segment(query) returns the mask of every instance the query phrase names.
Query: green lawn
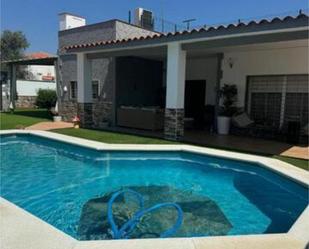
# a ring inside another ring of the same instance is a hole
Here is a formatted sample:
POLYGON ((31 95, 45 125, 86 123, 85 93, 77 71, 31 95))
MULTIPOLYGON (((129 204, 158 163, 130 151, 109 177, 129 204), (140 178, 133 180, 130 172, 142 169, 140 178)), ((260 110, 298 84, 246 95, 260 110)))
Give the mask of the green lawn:
POLYGON ((175 142, 173 142, 161 139, 150 138, 139 136, 122 134, 113 132, 100 131, 96 130, 85 129, 79 128, 81 129, 67 128, 69 129, 65 129, 53 130, 53 132, 59 133, 72 136, 77 137, 93 140, 106 143, 128 144, 170 144, 175 142))
POLYGON ((8 129, 14 129, 18 128, 25 127, 41 122, 46 121, 50 121, 52 118, 48 111, 44 109, 18 109, 11 113, 0 113, 0 128, 1 130, 8 129))
POLYGON ((300 159, 288 157, 276 155, 272 156, 272 157, 283 161, 293 165, 300 168, 307 170, 309 170, 309 161, 304 159, 300 159))
MULTIPOLYGON (((112 143, 135 144, 172 144, 176 142, 173 142, 161 139, 149 138, 140 136, 120 134, 120 133, 100 131, 96 130, 82 129, 75 129, 72 128, 68 129, 52 130, 54 132, 72 136, 77 137, 93 140, 106 143, 112 143)), ((0 113, 0 129, 13 129, 17 128, 26 127, 42 121, 48 121, 53 119, 47 110, 39 109, 17 109, 13 114, 7 113, 0 113)), ((271 156, 272 157, 284 161, 300 168, 308 170, 308 160, 298 159, 275 155, 271 156)), ((232 149, 228 148, 220 148, 232 151, 237 151, 232 149)), ((236 152, 242 152, 241 150, 236 152)))

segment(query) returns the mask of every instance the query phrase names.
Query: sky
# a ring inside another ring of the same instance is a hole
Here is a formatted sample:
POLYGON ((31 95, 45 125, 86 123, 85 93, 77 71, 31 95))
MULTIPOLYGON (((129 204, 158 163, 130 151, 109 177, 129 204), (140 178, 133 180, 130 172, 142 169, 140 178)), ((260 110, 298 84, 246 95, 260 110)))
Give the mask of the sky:
POLYGON ((26 52, 44 51, 55 54, 57 50, 58 14, 62 12, 69 12, 85 17, 88 24, 96 23, 115 18, 128 21, 128 10, 132 11, 137 7, 142 7, 153 11, 155 15, 176 24, 181 24, 183 20, 194 18, 197 20, 191 25, 196 25, 225 23, 240 19, 256 18, 272 15, 287 13, 301 9, 308 9, 308 0, 212 0, 0 0, 1 4, 1 31, 8 29, 14 31, 23 31, 31 45, 26 52))

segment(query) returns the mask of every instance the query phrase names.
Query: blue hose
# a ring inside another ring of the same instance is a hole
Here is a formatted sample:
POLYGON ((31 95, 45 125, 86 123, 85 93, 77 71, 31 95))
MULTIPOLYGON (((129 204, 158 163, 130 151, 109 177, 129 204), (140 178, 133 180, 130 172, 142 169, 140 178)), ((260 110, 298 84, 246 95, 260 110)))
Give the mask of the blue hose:
POLYGON ((130 234, 139 222, 141 217, 145 215, 146 213, 150 213, 154 211, 163 207, 173 207, 178 211, 178 216, 175 224, 169 229, 160 234, 160 237, 163 238, 173 235, 180 227, 182 223, 183 217, 183 212, 181 208, 178 204, 174 203, 165 203, 157 204, 149 208, 144 209, 144 201, 143 196, 139 193, 135 191, 129 189, 127 190, 122 190, 117 192, 113 194, 108 203, 108 213, 107 215, 109 224, 110 224, 112 232, 113 239, 128 239, 130 234), (139 204, 139 210, 134 214, 132 218, 122 225, 119 229, 114 220, 112 208, 114 202, 117 198, 125 193, 129 193, 136 198, 139 204))

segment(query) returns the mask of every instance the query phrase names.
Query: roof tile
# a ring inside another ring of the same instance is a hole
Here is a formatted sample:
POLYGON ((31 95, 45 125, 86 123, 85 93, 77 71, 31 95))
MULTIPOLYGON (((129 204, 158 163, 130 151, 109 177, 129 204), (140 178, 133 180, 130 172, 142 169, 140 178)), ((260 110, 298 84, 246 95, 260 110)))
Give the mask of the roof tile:
POLYGON ((149 35, 138 37, 124 39, 120 39, 104 41, 99 41, 90 43, 80 44, 76 44, 63 47, 66 50, 77 48, 83 48, 92 47, 110 44, 123 43, 140 40, 158 39, 159 38, 183 35, 195 33, 210 32, 217 30, 222 30, 226 29, 226 30, 238 28, 248 26, 246 27, 257 25, 266 24, 270 24, 280 22, 284 22, 298 19, 303 18, 308 18, 308 15, 304 14, 305 13, 300 13, 297 17, 287 16, 283 18, 276 17, 270 20, 264 19, 257 21, 251 21, 247 23, 241 22, 237 24, 221 25, 217 27, 212 26, 208 28, 193 29, 189 31, 188 30, 172 32, 169 32, 165 34, 161 33, 162 34, 156 33, 158 34, 149 35))

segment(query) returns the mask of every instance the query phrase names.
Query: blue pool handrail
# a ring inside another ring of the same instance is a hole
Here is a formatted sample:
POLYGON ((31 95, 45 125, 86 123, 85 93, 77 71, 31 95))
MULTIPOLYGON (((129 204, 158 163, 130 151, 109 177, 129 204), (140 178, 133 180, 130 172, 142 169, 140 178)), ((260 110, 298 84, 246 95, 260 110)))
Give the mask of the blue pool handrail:
POLYGON ((139 222, 142 216, 143 216, 147 213, 150 213, 158 209, 165 207, 174 207, 177 211, 178 215, 177 219, 175 223, 172 227, 160 234, 160 237, 163 238, 173 235, 181 226, 183 219, 183 212, 181 208, 178 204, 174 203, 163 203, 157 204, 149 208, 144 209, 144 201, 143 196, 139 193, 129 189, 124 190, 120 190, 113 194, 108 203, 107 217, 112 231, 112 235, 114 239, 129 239, 130 234, 139 222), (124 193, 128 193, 135 197, 139 204, 139 210, 134 214, 132 218, 122 225, 119 229, 114 220, 112 208, 114 201, 120 196, 126 194, 124 193))

